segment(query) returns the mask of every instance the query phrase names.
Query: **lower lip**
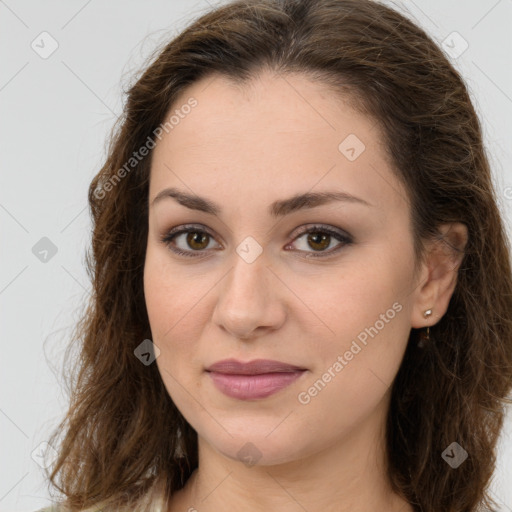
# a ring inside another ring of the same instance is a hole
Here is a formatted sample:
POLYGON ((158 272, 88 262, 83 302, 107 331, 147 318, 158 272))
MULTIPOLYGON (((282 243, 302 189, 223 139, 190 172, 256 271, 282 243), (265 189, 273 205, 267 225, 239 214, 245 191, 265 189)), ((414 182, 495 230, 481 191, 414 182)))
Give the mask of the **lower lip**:
POLYGON ((214 372, 208 372, 214 384, 221 392, 230 397, 244 400, 264 398, 273 394, 289 385, 300 377, 306 370, 299 371, 272 373, 253 375, 243 375, 225 374, 214 372))

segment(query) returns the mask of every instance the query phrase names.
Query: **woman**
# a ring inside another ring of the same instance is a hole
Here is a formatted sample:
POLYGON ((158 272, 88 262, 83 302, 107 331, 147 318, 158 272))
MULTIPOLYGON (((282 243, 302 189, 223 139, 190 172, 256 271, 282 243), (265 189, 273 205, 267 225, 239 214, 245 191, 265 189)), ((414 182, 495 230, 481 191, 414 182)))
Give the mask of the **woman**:
POLYGON ((90 259, 94 296, 76 332, 82 346, 69 412, 53 436, 64 435, 49 479, 65 496, 59 510, 262 511, 471 511, 495 505, 486 491, 495 466, 495 449, 512 380, 512 286, 510 256, 477 117, 462 79, 438 47, 421 29, 392 9, 368 0, 272 0, 231 2, 205 14, 168 44, 129 91, 125 112, 104 166, 91 183, 89 197, 94 226, 90 259))

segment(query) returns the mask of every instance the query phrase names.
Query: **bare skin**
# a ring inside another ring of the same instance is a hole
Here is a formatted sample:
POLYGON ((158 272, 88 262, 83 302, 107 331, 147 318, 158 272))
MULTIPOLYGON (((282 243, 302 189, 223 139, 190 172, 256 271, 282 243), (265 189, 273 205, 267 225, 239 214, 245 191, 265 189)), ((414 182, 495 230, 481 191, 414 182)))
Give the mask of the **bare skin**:
MULTIPOLYGON (((199 466, 182 490, 172 497, 169 512, 193 511, 310 512, 413 512, 412 506, 391 490, 385 467, 384 426, 389 405, 390 387, 402 361, 411 328, 436 324, 445 313, 456 283, 461 258, 438 244, 431 244, 427 258, 415 274, 412 231, 407 193, 390 168, 375 121, 353 111, 348 104, 321 85, 299 75, 278 76, 265 71, 247 88, 238 88, 223 77, 210 77, 190 85, 172 108, 178 108, 193 96, 198 105, 156 144, 152 162, 149 197, 149 230, 144 276, 144 288, 153 341, 161 351, 156 361, 165 386, 176 405, 199 436, 199 466), (216 361, 231 357, 244 361, 262 358, 281 361, 307 368, 299 379, 265 399, 245 400, 226 396, 214 386, 205 368, 216 361), (304 209, 276 218, 269 214, 270 203, 304 192, 343 191, 368 202, 339 201, 304 209), (153 199, 168 186, 209 199, 223 209, 219 216, 189 209, 168 196, 153 203, 153 199), (300 229, 319 225, 350 235, 351 244, 326 235, 303 234, 300 229), (206 231, 204 241, 183 233, 167 244, 160 239, 172 228, 192 223, 191 233, 206 231), (172 248, 202 256, 190 257, 175 254, 172 248), (249 465, 243 457, 243 447, 254 459, 249 465), (426 320, 422 313, 431 308, 434 314, 426 320), (250 262, 243 256, 248 253, 256 257, 250 262)), ((440 227, 453 245, 463 248, 467 238, 466 226, 456 223, 440 227)))

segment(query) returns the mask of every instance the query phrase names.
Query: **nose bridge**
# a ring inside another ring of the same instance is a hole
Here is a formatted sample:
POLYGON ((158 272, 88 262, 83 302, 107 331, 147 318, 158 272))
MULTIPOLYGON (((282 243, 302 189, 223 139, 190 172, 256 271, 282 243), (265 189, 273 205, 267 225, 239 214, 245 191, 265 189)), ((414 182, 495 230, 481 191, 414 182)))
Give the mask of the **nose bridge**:
POLYGON ((263 301, 268 299, 266 284, 270 273, 267 267, 268 261, 261 245, 253 237, 247 237, 236 247, 233 256, 233 267, 228 278, 224 292, 229 294, 231 298, 235 300, 241 304, 248 299, 252 302, 259 301, 263 301))
POLYGON ((252 332, 260 327, 269 327, 276 328, 283 319, 283 309, 278 305, 273 297, 272 273, 267 267, 269 262, 262 248, 255 240, 249 237, 241 242, 235 249, 231 269, 220 287, 213 319, 216 324, 239 338, 249 337, 252 332))

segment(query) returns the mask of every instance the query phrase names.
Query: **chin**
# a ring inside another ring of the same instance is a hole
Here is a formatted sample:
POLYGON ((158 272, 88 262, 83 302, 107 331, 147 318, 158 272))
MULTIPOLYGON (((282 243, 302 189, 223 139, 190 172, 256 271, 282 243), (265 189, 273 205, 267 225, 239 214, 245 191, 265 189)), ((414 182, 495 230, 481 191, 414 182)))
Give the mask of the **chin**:
MULTIPOLYGON (((254 429, 246 428, 243 434, 237 435, 231 432, 232 437, 225 432, 221 439, 218 434, 214 434, 214 439, 207 438, 206 440, 210 445, 214 449, 227 458, 232 460, 241 462, 248 467, 257 466, 270 466, 292 462, 297 460, 305 455, 305 451, 302 447, 298 446, 295 436, 285 432, 268 434, 273 429, 254 429)), ((274 428, 277 423, 274 423, 274 428)))

